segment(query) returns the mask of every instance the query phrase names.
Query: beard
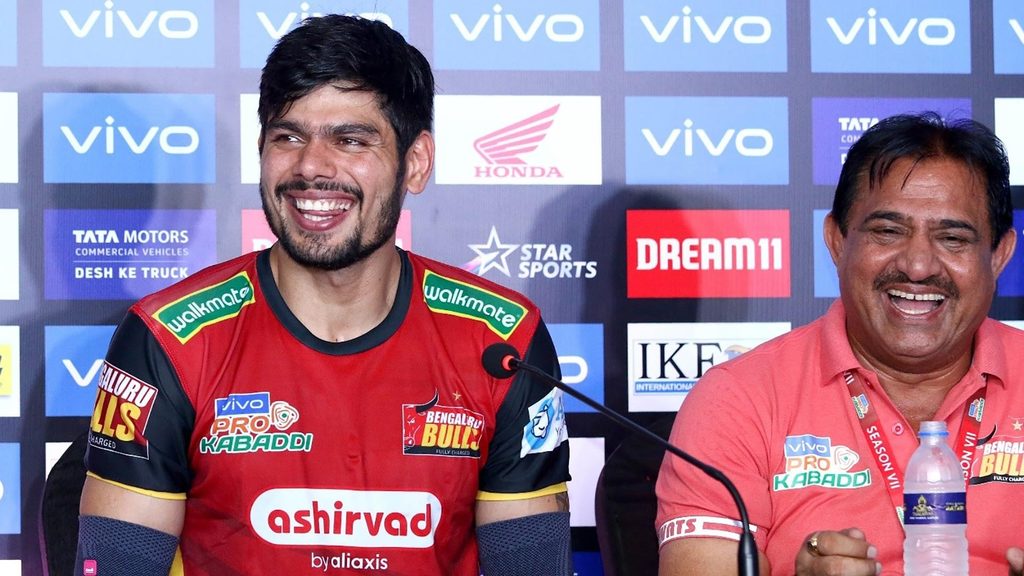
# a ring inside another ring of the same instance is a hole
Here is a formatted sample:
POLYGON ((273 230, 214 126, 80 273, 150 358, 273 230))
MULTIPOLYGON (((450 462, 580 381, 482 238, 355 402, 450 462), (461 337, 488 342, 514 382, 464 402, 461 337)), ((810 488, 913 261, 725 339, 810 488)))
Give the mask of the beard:
MULTIPOLYGON (((322 234, 293 229, 280 214, 275 214, 270 205, 270 193, 261 181, 260 186, 261 202, 268 224, 289 257, 303 266, 328 271, 340 270, 364 260, 389 242, 395 233, 401 214, 402 185, 404 178, 404 166, 397 171, 394 186, 381 205, 379 219, 374 223, 361 219, 352 234, 339 244, 331 244, 322 234)), ((342 190, 356 197, 359 211, 364 208, 364 194, 358 187, 329 182, 315 182, 291 181, 279 185, 273 190, 274 202, 281 205, 285 191, 314 189, 323 190, 342 190)))

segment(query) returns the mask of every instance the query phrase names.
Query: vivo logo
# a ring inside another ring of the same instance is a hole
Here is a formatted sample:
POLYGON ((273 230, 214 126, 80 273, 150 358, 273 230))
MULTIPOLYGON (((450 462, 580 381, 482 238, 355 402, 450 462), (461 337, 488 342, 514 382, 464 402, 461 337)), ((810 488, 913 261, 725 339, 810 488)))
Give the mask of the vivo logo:
POLYGON ((118 151, 118 142, 123 143, 133 153, 137 155, 145 153, 156 139, 161 150, 168 154, 179 155, 191 154, 198 148, 200 139, 198 132, 190 126, 176 125, 163 127, 151 126, 144 134, 134 135, 126 126, 115 126, 115 117, 107 116, 105 120, 106 126, 95 126, 80 140, 68 125, 60 125, 61 132, 77 154, 87 154, 103 133, 104 152, 110 156, 118 151))
POLYGON ((702 38, 712 44, 718 44, 728 35, 741 44, 765 44, 772 38, 772 24, 766 17, 747 15, 735 17, 728 16, 713 24, 701 15, 692 15, 691 6, 685 6, 682 10, 682 16, 673 15, 664 24, 656 25, 648 15, 641 15, 640 19, 645 29, 654 41, 660 44, 667 42, 677 29, 683 43, 689 44, 694 42, 695 30, 698 38, 702 38))
POLYGON ((583 20, 578 15, 565 13, 548 15, 539 14, 531 19, 525 19, 521 22, 514 14, 503 14, 503 6, 495 3, 491 13, 481 14, 470 27, 458 13, 451 13, 450 17, 462 38, 470 42, 480 39, 486 30, 487 36, 495 42, 504 42, 507 30, 521 42, 531 42, 541 31, 551 42, 568 43, 580 41, 584 34, 585 28, 583 20))
POLYGON ((268 392, 259 392, 261 393, 239 394, 232 394, 225 398, 219 398, 215 399, 215 417, 242 415, 265 414, 269 414, 270 406, 270 396, 268 392))
POLYGON ((682 135, 682 154, 691 157, 698 151, 705 151, 712 156, 719 157, 731 148, 735 150, 739 155, 747 157, 766 157, 773 151, 774 141, 771 131, 759 128, 744 128, 740 129, 730 128, 719 134, 712 134, 702 128, 694 128, 694 122, 688 118, 683 123, 684 128, 676 128, 670 131, 666 138, 659 140, 650 129, 644 127, 641 131, 645 140, 656 155, 662 157, 667 156, 674 148, 682 135))
POLYGON ((831 439, 828 437, 820 437, 809 434, 808 435, 790 436, 786 438, 785 447, 785 453, 787 457, 814 455, 825 457, 830 456, 832 451, 831 444, 831 439))
MULTIPOLYGON (((307 2, 301 2, 298 7, 298 11, 287 12, 279 22, 275 22, 266 11, 257 11, 256 16, 259 22, 270 37, 277 40, 284 36, 288 31, 308 17, 323 17, 323 12, 310 12, 311 5, 307 2)), ((381 12, 363 12, 359 13, 351 13, 347 15, 356 15, 364 19, 380 21, 394 29, 394 23, 388 14, 381 12)))
POLYGON ((897 46, 904 46, 912 36, 916 36, 924 46, 947 46, 952 44, 956 36, 956 25, 948 18, 910 18, 904 23, 896 23, 885 17, 877 17, 877 10, 869 7, 866 17, 858 17, 846 29, 833 17, 826 18, 827 24, 841 44, 850 45, 861 36, 862 31, 865 33, 868 45, 879 45, 880 39, 887 40, 897 46))
POLYGON ((114 10, 114 1, 108 0, 104 3, 104 10, 92 10, 81 23, 66 9, 60 10, 59 14, 73 35, 79 38, 84 38, 90 35, 102 18, 99 30, 105 38, 113 38, 117 35, 125 33, 134 38, 141 39, 154 29, 162 36, 169 39, 190 39, 196 36, 199 30, 199 20, 195 13, 185 10, 148 11, 144 16, 134 18, 124 10, 114 10))
POLYGON ((1017 19, 1010 19, 1009 24, 1015 35, 1018 40, 1024 45, 1024 28, 1021 24, 1017 19))
POLYGON ((582 356, 576 355, 559 355, 558 359, 563 376, 562 381, 567 384, 572 385, 580 384, 585 381, 589 373, 589 367, 587 361, 582 356))
POLYGON ((65 358, 61 362, 71 376, 76 385, 82 388, 87 388, 99 372, 103 365, 103 359, 96 359, 87 372, 83 375, 79 372, 71 359, 65 358))

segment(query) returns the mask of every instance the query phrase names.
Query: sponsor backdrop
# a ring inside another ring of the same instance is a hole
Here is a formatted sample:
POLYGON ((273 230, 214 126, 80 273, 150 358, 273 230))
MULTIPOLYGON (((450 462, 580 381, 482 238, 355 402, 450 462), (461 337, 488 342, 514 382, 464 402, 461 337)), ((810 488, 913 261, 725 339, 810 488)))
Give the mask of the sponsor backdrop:
MULTIPOLYGON (((436 112, 437 163, 433 185, 404 206, 399 244, 525 292, 542 307, 557 345, 566 381, 645 424, 670 417, 705 370, 819 316, 838 293, 833 267, 819 237, 846 149, 877 119, 896 112, 934 109, 949 117, 973 117, 993 127, 1010 149, 1015 197, 1024 183, 1024 4, 1016 0, 498 0, 0 0, 0 576, 39 574, 38 512, 45 474, 64 446, 88 427, 103 349, 129 303, 207 265, 274 242, 259 210, 256 97, 260 67, 273 42, 311 13, 356 13, 386 22, 423 50, 435 68, 439 93, 436 112)), ((571 495, 577 572, 600 574, 592 496, 602 465, 625 435, 581 402, 568 401, 573 454, 571 495)), ((1020 251, 1000 285, 993 315, 1007 321, 1024 320, 1024 251, 1020 251)))

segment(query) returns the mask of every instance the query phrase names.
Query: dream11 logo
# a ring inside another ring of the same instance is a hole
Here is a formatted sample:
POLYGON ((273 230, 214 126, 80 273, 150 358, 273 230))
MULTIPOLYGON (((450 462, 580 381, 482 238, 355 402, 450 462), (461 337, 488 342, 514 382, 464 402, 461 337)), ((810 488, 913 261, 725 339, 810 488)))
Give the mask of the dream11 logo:
POLYGON ((791 282, 789 212, 784 210, 628 210, 627 215, 627 297, 632 298, 725 298, 748 297, 790 297, 791 282))
POLYGON ((143 3, 120 0, 43 0, 43 58, 45 66, 96 67, 212 67, 214 60, 214 43, 213 2, 205 0, 153 0, 143 3))

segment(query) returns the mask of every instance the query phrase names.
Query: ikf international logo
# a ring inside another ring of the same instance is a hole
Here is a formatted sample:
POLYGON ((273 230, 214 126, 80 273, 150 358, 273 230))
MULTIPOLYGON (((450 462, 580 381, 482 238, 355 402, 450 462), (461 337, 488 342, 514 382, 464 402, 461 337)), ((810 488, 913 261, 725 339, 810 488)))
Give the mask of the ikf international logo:
POLYGON ((682 2, 659 0, 625 0, 624 5, 624 29, 625 69, 629 71, 766 72, 786 72, 787 65, 786 2, 782 0, 689 0, 682 2))
POLYGON ((91 416, 95 405, 97 377, 100 373, 109 342, 115 330, 115 326, 45 326, 44 331, 46 416, 91 416))
POLYGON ((995 98, 994 103, 994 131, 1003 143, 1010 162, 1010 185, 1024 185, 1024 98, 995 98))
POLYGON ((15 209, 0 209, 0 268, 3 272, 0 276, 0 300, 19 300, 20 288, 20 247, 19 224, 19 211, 15 209))
POLYGON ((1017 0, 993 0, 994 70, 996 74, 1024 74, 1024 4, 1017 0))
POLYGON ((627 247, 627 292, 629 298, 695 298, 790 297, 789 212, 784 210, 628 210, 626 223, 627 247))
POLYGON ((438 184, 523 185, 552 184, 559 185, 582 184, 601 184, 601 100, 595 96, 438 96, 435 103, 437 125, 436 136, 438 160, 435 179, 438 184))
MULTIPOLYGON (((556 348, 563 382, 600 403, 604 403, 604 345, 602 324, 548 324, 548 329, 556 348)), ((595 410, 567 393, 564 398, 566 412, 595 412, 595 410)))
POLYGON ((971 117, 971 103, 969 99, 814 98, 812 102, 813 130, 813 161, 814 183, 821 185, 833 185, 837 183, 842 166, 845 162, 848 150, 866 130, 883 118, 897 114, 916 113, 933 110, 948 120, 971 117))
POLYGON ((13 66, 17 65, 17 43, 18 39, 17 26, 17 0, 5 0, 0 3, 0 66, 13 66))
POLYGON ((20 417, 20 328, 16 326, 0 326, 0 417, 20 417))
POLYGON ((626 183, 631 184, 671 185, 676 184, 734 184, 783 185, 789 183, 788 102, 786 98, 724 97, 626 97, 626 183))
POLYGON ((0 443, 0 534, 19 534, 21 530, 20 457, 20 445, 16 443, 0 443))
POLYGON ((46 299, 74 300, 78 299, 133 300, 165 287, 216 261, 216 214, 214 210, 46 210, 44 214, 45 282, 46 299))
POLYGON ((811 64, 813 72, 882 73, 971 73, 970 36, 970 0, 931 0, 927 2, 878 2, 874 0, 850 0, 839 2, 832 0, 810 0, 811 30, 811 64))
POLYGON ((44 181, 50 183, 213 183, 215 179, 215 135, 214 96, 199 94, 163 94, 47 93, 43 95, 44 119, 44 181))
POLYGON ((381 21, 408 38, 408 0, 239 0, 240 63, 242 68, 262 68, 274 44, 283 36, 295 28, 308 17, 318 17, 328 14, 344 14, 357 15, 366 19, 381 21))
POLYGON ((599 0, 509 0, 493 3, 474 0, 437 0, 434 4, 434 64, 440 69, 485 70, 580 70, 595 71, 600 69, 599 0))
POLYGON ((18 110, 18 94, 13 92, 0 92, 0 130, 2 134, 0 138, 0 183, 19 183, 19 133, 18 110))
POLYGON ((43 61, 45 66, 86 67, 166 67, 205 68, 212 67, 214 62, 214 0, 150 0, 143 2, 124 0, 43 0, 43 61))
POLYGON ((629 384, 628 398, 629 412, 663 412, 676 411, 695 384, 711 367, 732 359, 766 341, 789 331, 792 326, 787 322, 770 323, 634 323, 627 326, 628 351, 627 355, 629 384))

